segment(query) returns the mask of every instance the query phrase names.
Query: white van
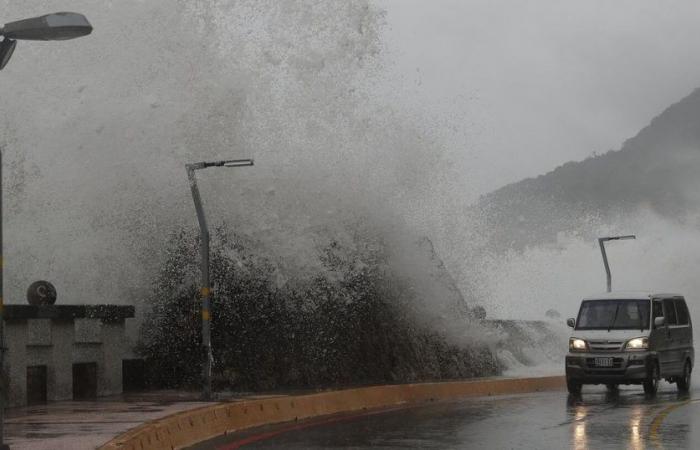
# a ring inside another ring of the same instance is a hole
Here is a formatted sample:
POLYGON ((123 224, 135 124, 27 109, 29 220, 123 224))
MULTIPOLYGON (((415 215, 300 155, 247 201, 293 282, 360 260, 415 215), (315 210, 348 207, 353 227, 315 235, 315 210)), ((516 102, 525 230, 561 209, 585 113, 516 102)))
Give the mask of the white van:
POLYGON ((587 298, 582 301, 577 319, 569 318, 566 323, 573 329, 569 342, 569 352, 565 358, 567 387, 570 394, 579 395, 583 384, 605 384, 612 390, 620 384, 642 384, 646 393, 652 395, 656 393, 659 379, 663 379, 676 384, 679 391, 687 391, 690 387, 694 358, 692 323, 684 296, 676 294, 655 294, 639 292, 613 292, 587 298))

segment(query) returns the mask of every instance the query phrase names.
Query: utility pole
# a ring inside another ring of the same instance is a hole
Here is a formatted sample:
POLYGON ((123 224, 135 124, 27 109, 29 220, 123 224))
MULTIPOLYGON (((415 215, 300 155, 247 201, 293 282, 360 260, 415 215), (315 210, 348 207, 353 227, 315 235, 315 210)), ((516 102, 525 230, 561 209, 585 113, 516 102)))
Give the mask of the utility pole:
POLYGON ((623 236, 619 236, 605 237, 598 238, 598 241, 601 252, 606 273, 607 281, 607 292, 611 292, 612 284, 611 277, 611 273, 609 265, 605 248, 605 242, 609 241, 620 240, 636 239, 636 235, 627 235, 623 236))
POLYGON ((4 270, 2 227, 2 196, 3 192, 2 185, 2 148, 0 148, 0 379, 1 390, 0 395, 0 450, 9 450, 9 446, 4 443, 4 412, 6 396, 7 396, 6 387, 9 386, 9 379, 5 379, 4 356, 6 349, 5 341, 4 324, 3 274, 4 270))
POLYGON ((195 171, 210 167, 232 167, 253 166, 255 162, 251 159, 240 159, 238 160, 231 160, 208 162, 200 162, 186 165, 186 169, 200 229, 201 281, 200 293, 201 299, 202 341, 205 357, 203 368, 203 390, 202 395, 204 400, 210 400, 212 395, 211 382, 211 375, 213 360, 213 355, 211 343, 211 289, 209 275, 209 247, 210 237, 204 210, 202 205, 200 193, 197 185, 195 171))

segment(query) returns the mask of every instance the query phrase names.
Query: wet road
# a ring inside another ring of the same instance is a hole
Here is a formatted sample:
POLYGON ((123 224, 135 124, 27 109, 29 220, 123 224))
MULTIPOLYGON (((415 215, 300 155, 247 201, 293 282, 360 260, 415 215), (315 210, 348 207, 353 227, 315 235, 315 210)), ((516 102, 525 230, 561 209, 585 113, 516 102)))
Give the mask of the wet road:
POLYGON ((410 448, 433 449, 500 449, 625 448, 632 449, 655 448, 700 448, 700 385, 684 396, 678 396, 674 385, 662 383, 655 399, 645 398, 640 386, 622 387, 619 392, 610 394, 600 387, 585 387, 581 399, 573 400, 564 392, 552 392, 503 397, 483 398, 358 415, 341 416, 259 429, 218 439, 196 447, 200 449, 270 449, 274 448, 297 449, 405 449, 410 448))

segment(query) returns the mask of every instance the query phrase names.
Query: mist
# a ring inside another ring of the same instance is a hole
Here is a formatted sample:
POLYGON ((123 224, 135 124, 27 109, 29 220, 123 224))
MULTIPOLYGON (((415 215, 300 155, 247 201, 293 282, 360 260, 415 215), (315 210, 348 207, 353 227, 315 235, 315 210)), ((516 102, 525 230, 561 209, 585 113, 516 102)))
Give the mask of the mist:
MULTIPOLYGON (((483 241, 478 223, 483 219, 469 209, 485 193, 522 177, 546 172, 561 163, 621 145, 662 108, 696 86, 695 41, 683 33, 655 43, 631 41, 649 35, 658 11, 650 6, 630 19, 624 6, 603 8, 599 3, 583 7, 523 6, 497 14, 486 2, 445 3, 443 8, 408 2, 329 1, 206 1, 38 2, 19 4, 0 0, 5 20, 36 15, 38 11, 73 10, 87 14, 96 29, 89 38, 64 43, 20 42, 11 64, 3 72, 1 140, 5 163, 7 301, 23 303, 25 287, 38 278, 55 282, 61 303, 138 303, 146 297, 171 233, 183 229, 198 231, 183 164, 203 160, 249 157, 256 160, 254 168, 212 169, 197 173, 209 220, 259 244, 256 251, 278 264, 279 284, 321 269, 316 250, 334 239, 353 243, 354 234, 381 235, 396 250, 396 265, 416 277, 424 266, 405 246, 427 237, 468 302, 482 304, 491 317, 540 319, 548 308, 570 316, 582 295, 602 289, 604 280, 596 246, 588 236, 562 234, 556 244, 474 259, 483 241), (682 41, 682 52, 660 64, 654 59, 682 41), (576 10, 584 15, 579 28, 569 31, 576 10), (623 57, 639 47, 649 52, 635 52, 632 66, 623 57), (599 28, 597 19, 601 13, 608 18, 599 28)), ((595 233, 616 229, 639 234, 639 241, 610 249, 616 286, 640 287, 634 282, 644 280, 650 288, 697 291, 673 267, 671 247, 684 252, 688 268, 697 266, 689 248, 668 236, 666 225, 685 240, 695 242, 694 230, 644 211, 630 222, 598 224, 595 233), (662 254, 668 264, 632 268, 641 250, 662 254)), ((663 27, 698 16, 695 6, 689 4, 663 14, 663 27)), ((441 298, 442 286, 426 288, 425 298, 441 298)), ((437 316, 447 314, 429 301, 425 310, 437 316)))
POLYGON ((3 10, 17 17, 57 8, 79 10, 89 16, 96 30, 90 38, 65 44, 21 43, 11 65, 3 74, 3 124, 0 141, 5 153, 9 208, 6 215, 8 302, 23 302, 23 291, 33 279, 50 279, 57 285, 60 303, 100 302, 131 303, 142 297, 160 260, 167 235, 184 226, 196 231, 195 216, 183 166, 186 162, 241 157, 255 157, 255 168, 211 170, 197 173, 209 220, 260 241, 294 274, 315 266, 315 247, 335 232, 365 221, 383 232, 413 233, 403 219, 404 211, 420 208, 415 201, 431 184, 430 170, 440 148, 427 144, 420 124, 377 96, 372 86, 381 76, 384 11, 367 2, 139 2, 49 2, 17 6, 5 2, 3 10))
MULTIPOLYGON (((597 241, 585 239, 578 233, 562 233, 554 244, 529 248, 522 252, 510 252, 501 258, 495 258, 485 266, 482 274, 493 298, 483 303, 489 312, 497 317, 544 319, 546 310, 554 309, 560 313, 562 323, 568 317, 576 317, 581 298, 605 292, 606 277, 597 241)), ((600 226, 594 231, 600 236, 635 233, 638 237, 634 240, 607 243, 606 247, 612 275, 613 290, 684 294, 692 306, 696 304, 700 289, 700 282, 695 275, 700 264, 700 233, 694 224, 681 223, 674 217, 664 217, 648 210, 639 210, 636 214, 630 215, 614 225, 600 226)), ((693 307, 691 314, 694 321, 700 320, 700 311, 693 307)))

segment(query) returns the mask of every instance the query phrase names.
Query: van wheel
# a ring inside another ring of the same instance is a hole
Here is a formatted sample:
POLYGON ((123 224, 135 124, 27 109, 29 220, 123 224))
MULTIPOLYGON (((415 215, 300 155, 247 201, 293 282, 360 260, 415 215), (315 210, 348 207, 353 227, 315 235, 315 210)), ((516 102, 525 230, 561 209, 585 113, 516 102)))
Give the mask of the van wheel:
POLYGON ((689 390, 691 382, 691 372, 692 372, 689 361, 685 362, 683 373, 676 381, 678 391, 682 392, 686 392, 689 390))
POLYGON ((643 386, 645 394, 650 395, 655 395, 657 391, 658 387, 659 375, 659 370, 658 363, 654 362, 651 372, 650 376, 643 382, 643 386))

